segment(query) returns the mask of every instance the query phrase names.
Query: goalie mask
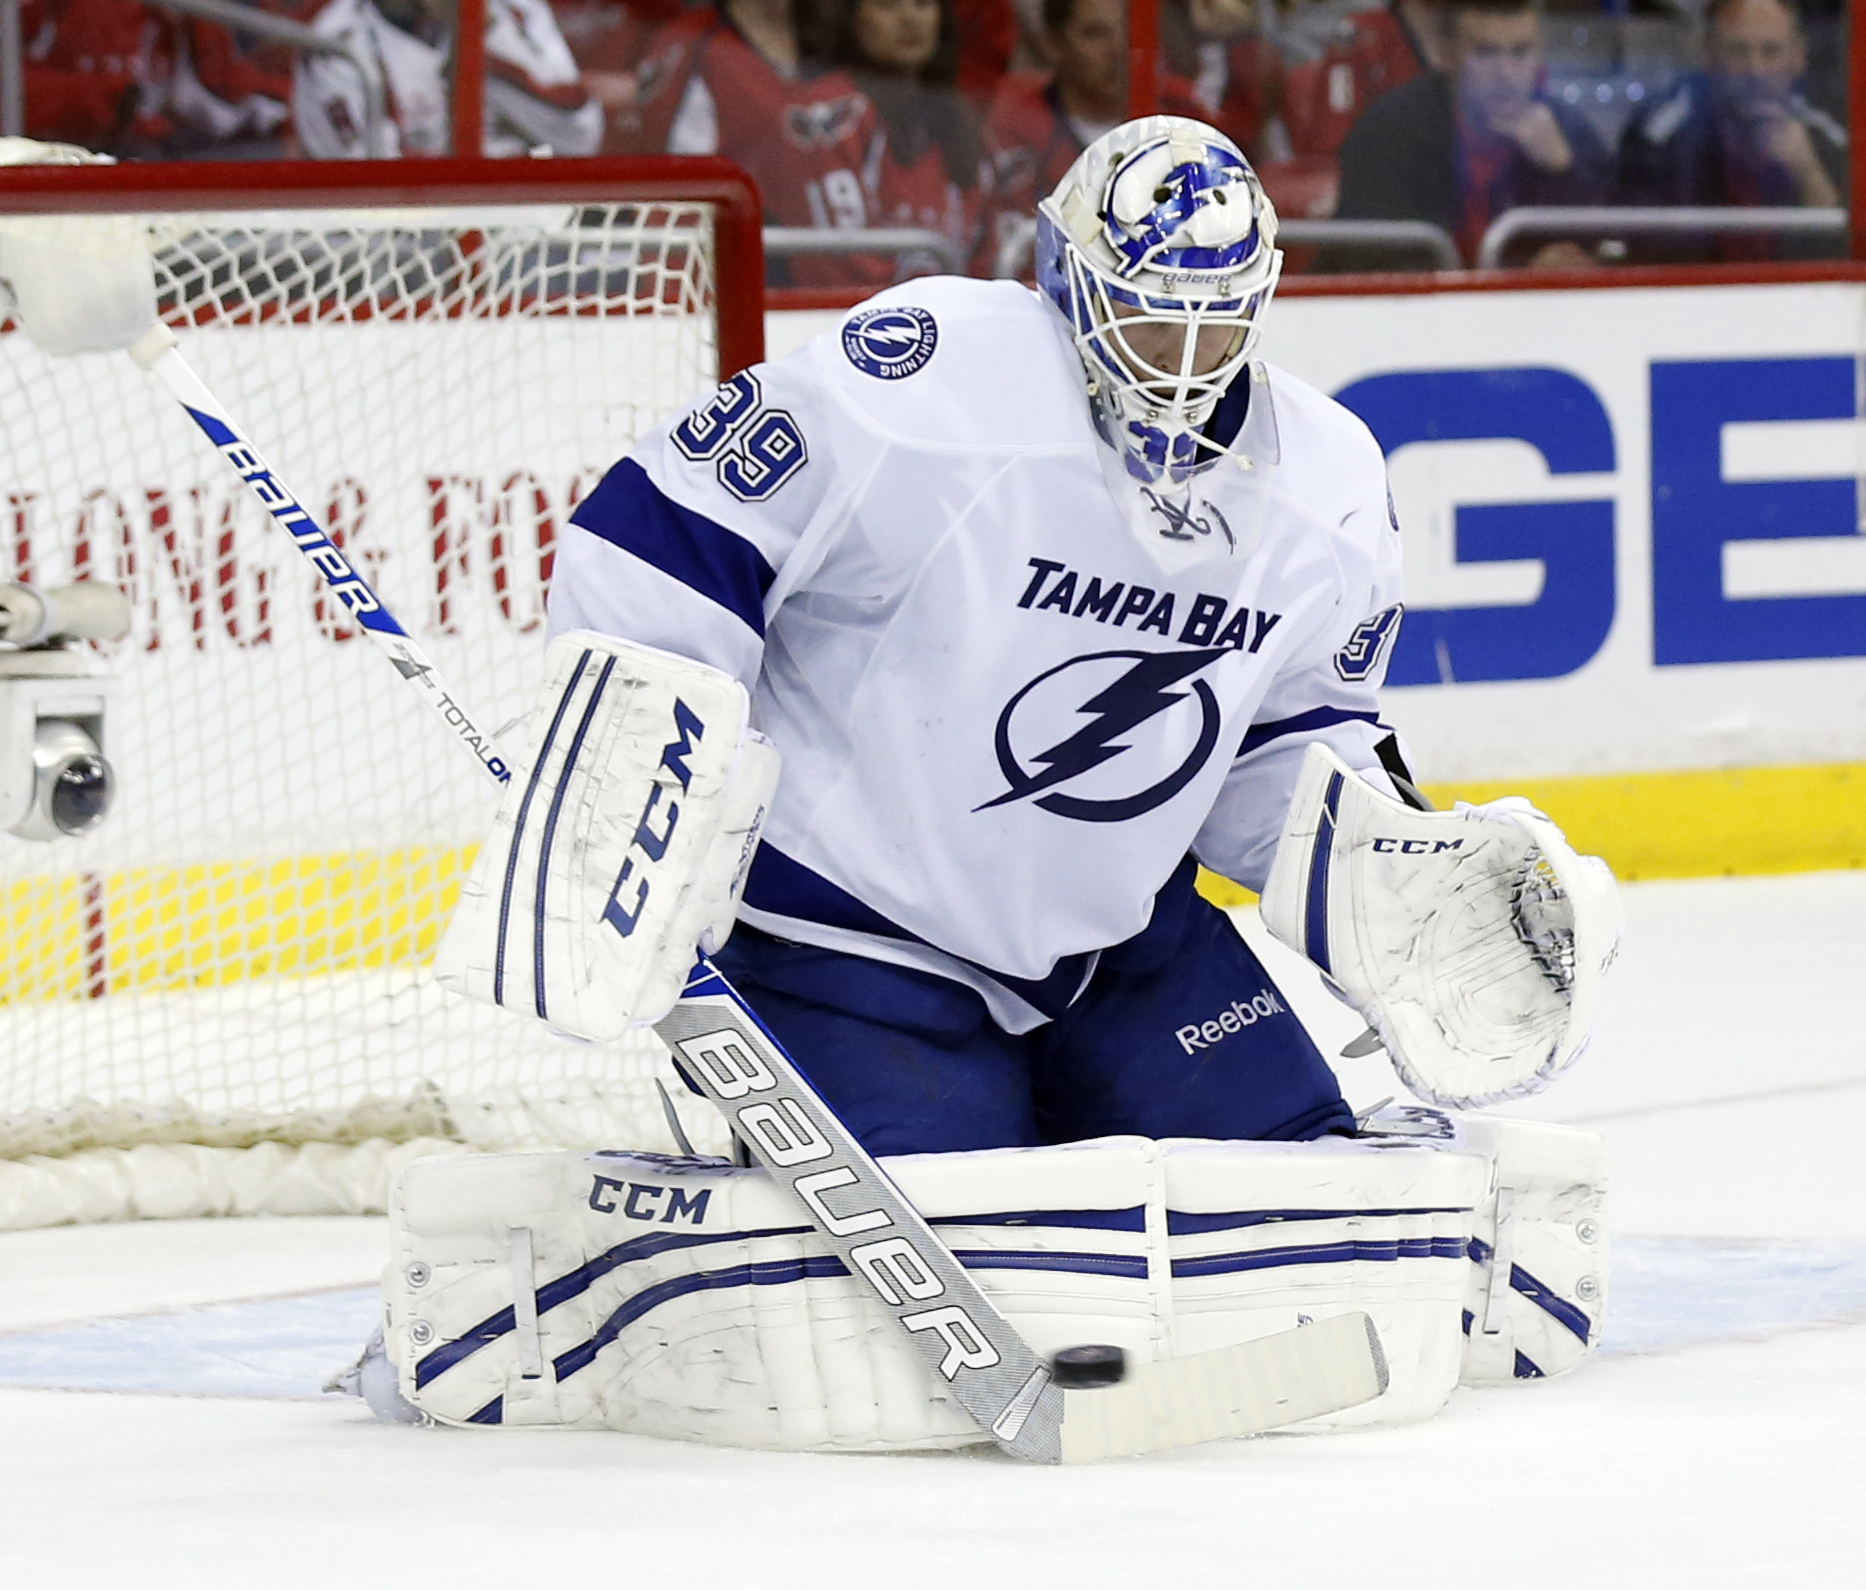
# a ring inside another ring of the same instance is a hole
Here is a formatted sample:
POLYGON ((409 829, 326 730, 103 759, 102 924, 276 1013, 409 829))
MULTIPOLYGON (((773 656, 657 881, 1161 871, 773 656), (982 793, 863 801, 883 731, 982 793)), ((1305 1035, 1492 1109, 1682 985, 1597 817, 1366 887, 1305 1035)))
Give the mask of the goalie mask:
POLYGON ((1180 482, 1225 450, 1202 433, 1224 391, 1246 365, 1280 272, 1276 215, 1248 162, 1235 144, 1207 125, 1185 118, 1155 115, 1118 126, 1086 148, 1052 194, 1039 205, 1037 253, 1038 287, 1065 317, 1082 358, 1097 426, 1137 480, 1180 482))

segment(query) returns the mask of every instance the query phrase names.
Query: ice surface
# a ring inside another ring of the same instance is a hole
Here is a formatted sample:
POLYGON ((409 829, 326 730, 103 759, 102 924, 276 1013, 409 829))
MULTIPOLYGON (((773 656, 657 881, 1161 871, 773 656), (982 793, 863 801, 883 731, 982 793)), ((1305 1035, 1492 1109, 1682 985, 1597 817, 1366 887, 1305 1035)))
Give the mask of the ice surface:
MULTIPOLYGON (((0 1387, 273 1398, 314 1397, 333 1372, 354 1357, 381 1312, 380 1292, 365 1287, 214 1306, 152 1316, 110 1319, 0 1337, 0 1387)), ((1620 1239, 1612 1255, 1613 1290, 1599 1353, 1604 1356, 1662 1352, 1718 1340, 1752 1338, 1866 1317, 1866 1247, 1637 1237, 1620 1239)))
POLYGON ((312 1397, 344 1362, 354 1359, 381 1312, 381 1294, 373 1287, 224 1305, 181 1313, 102 1321, 0 1338, 0 1385, 75 1390, 272 1398, 312 1397))
MULTIPOLYGON (((1513 1108, 1602 1131, 1613 1154, 1614 1289, 1602 1355, 1572 1378, 1458 1395, 1436 1421, 1393 1431, 1236 1443, 1086 1469, 1030 1470, 992 1454, 818 1458, 713 1450, 608 1434, 428 1432, 375 1426, 353 1401, 315 1397, 315 1384, 352 1353, 376 1306, 365 1284, 382 1260, 381 1222, 200 1222, 0 1236, 0 1383, 92 1390, 0 1389, 0 1585, 273 1587, 488 1586, 563 1580, 789 1587, 1323 1587, 1852 1586, 1866 1582, 1866 1181, 1854 1125, 1866 1096, 1866 1049, 1854 994, 1866 956, 1866 874, 1642 885, 1628 890, 1629 934, 1593 1052, 1547 1096, 1513 1108)), ((1335 1050, 1359 1025, 1280 955, 1285 990, 1335 1050)), ((1340 1065, 1355 1104, 1398 1091, 1379 1057, 1340 1065)))

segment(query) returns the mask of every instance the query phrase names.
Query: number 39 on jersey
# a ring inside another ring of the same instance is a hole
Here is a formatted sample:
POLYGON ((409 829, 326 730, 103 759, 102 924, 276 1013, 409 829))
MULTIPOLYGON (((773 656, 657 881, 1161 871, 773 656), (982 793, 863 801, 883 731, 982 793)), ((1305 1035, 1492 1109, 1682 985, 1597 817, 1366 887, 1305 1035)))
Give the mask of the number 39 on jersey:
POLYGON ((758 379, 748 370, 733 377, 675 427, 671 438, 681 454, 694 463, 714 461, 717 480, 737 499, 747 503, 765 501, 808 462, 808 451, 801 431, 788 411, 764 406, 758 379))

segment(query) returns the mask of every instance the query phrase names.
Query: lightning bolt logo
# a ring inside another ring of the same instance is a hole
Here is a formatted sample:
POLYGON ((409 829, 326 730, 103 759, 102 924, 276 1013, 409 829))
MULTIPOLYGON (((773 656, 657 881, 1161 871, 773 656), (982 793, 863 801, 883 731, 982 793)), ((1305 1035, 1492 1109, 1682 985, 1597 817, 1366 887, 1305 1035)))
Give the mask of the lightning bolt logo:
POLYGON ((1040 809, 1075 820, 1103 822, 1124 821, 1158 807, 1181 791, 1205 764, 1217 742, 1221 715, 1214 692, 1204 680, 1193 680, 1188 690, 1173 688, 1214 661, 1233 654, 1228 647, 1208 650, 1159 652, 1111 651, 1074 658, 1037 676, 1012 697, 998 719, 994 742, 998 762, 1009 789, 974 810, 981 811, 1030 797, 1040 809), (1188 698, 1196 700, 1201 713, 1200 733, 1189 755, 1165 777, 1132 795, 1107 800, 1068 795, 1059 787, 1133 749, 1124 735, 1188 698), (1029 759, 1028 769, 1020 762, 1012 745, 1012 726, 1020 708, 1037 688, 1073 668, 1115 660, 1131 660, 1132 666, 1075 710, 1090 721, 1029 759))
POLYGON ((868 310, 855 314, 843 325, 841 337, 845 355, 862 372, 883 381, 902 379, 925 367, 937 347, 938 333, 935 319, 927 310, 911 305, 868 310))

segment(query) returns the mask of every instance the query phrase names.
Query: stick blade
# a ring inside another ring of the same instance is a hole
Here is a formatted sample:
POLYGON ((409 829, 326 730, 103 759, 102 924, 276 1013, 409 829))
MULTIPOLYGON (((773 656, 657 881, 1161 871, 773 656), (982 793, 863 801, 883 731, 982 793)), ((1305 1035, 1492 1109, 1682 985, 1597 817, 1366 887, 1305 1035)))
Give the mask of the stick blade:
POLYGON ((1355 1311, 1224 1349, 1132 1367, 1123 1381, 1105 1388, 1066 1391, 1061 1460, 1071 1463, 1142 1454, 1221 1439, 1248 1436, 1364 1403, 1384 1392, 1389 1378, 1384 1352, 1370 1316, 1355 1311))

